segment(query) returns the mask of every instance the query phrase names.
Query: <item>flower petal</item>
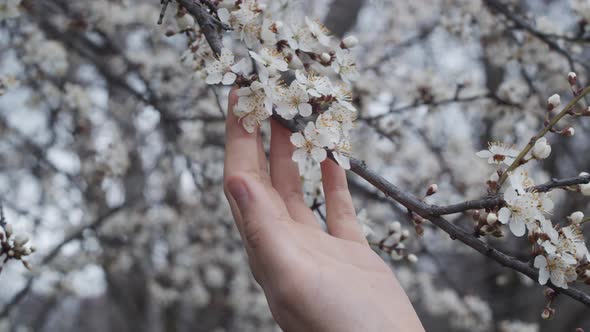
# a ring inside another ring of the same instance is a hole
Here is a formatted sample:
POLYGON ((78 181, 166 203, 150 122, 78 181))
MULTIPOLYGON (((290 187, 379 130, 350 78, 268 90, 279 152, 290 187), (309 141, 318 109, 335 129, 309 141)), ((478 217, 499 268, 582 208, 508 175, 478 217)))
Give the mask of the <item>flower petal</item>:
POLYGON ((227 72, 223 77, 222 84, 225 85, 232 85, 235 81, 237 77, 237 76, 235 73, 231 72, 227 72))
POLYGON ((311 115, 312 113, 312 106, 308 103, 303 103, 298 106, 299 114, 302 116, 306 117, 311 115))
POLYGON ((512 218, 510 222, 509 227, 512 232, 515 236, 519 237, 523 236, 526 232, 526 226, 524 222, 524 221, 519 218, 512 218))
POLYGON ((311 155, 314 160, 319 163, 325 160, 327 156, 327 151, 321 148, 314 147, 311 151, 311 155))
POLYGON ((306 141, 304 137, 301 133, 293 133, 290 138, 291 143, 297 147, 303 147, 306 141))
POLYGON ((504 207, 500 209, 498 215, 498 219, 501 223, 506 224, 510 219, 511 213, 510 209, 504 207))

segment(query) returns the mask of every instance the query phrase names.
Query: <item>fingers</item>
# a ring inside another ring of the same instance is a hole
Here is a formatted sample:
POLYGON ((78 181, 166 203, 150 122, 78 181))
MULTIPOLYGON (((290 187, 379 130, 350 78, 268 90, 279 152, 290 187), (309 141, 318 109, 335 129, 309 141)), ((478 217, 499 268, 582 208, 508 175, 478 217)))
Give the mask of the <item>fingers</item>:
POLYGON ((282 220, 288 220, 288 213, 283 203, 278 197, 270 185, 270 177, 266 170, 267 166, 259 130, 251 134, 246 131, 233 113, 233 109, 237 102, 238 97, 234 88, 230 91, 228 113, 226 123, 226 152, 224 168, 224 187, 237 227, 248 248, 256 248, 262 243, 266 243, 272 228, 282 220))
POLYGON ((247 173, 237 173, 226 178, 226 195, 230 203, 236 224, 249 253, 254 253, 257 258, 261 258, 260 255, 268 257, 269 252, 276 251, 287 242, 282 240, 284 232, 283 227, 288 219, 288 213, 284 205, 272 203, 272 190, 260 180, 247 173))
POLYGON ((251 134, 244 129, 238 118, 234 115, 233 110, 238 100, 235 87, 230 93, 229 100, 228 113, 226 119, 226 154, 224 168, 224 174, 227 176, 239 171, 249 173, 264 181, 269 178, 266 168, 266 160, 264 152, 261 148, 260 132, 258 130, 251 134))
POLYGON ((336 237, 362 243, 367 243, 360 226, 357 221, 356 214, 348 187, 345 171, 337 165, 334 161, 327 159, 321 165, 323 186, 326 200, 327 222, 328 233, 336 237))
POLYGON ((301 180, 297 164, 292 159, 292 154, 294 150, 294 146, 290 141, 291 132, 272 119, 271 125, 270 172, 273 187, 276 189, 286 205, 290 216, 296 221, 321 229, 313 213, 307 206, 304 201, 301 180))

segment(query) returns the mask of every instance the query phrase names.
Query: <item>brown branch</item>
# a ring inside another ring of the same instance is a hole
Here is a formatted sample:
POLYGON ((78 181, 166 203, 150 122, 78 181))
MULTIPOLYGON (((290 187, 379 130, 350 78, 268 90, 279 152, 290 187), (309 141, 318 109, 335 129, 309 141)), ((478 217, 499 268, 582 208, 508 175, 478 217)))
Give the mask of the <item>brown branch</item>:
MULTIPOLYGON (((477 251, 504 266, 524 274, 536 281, 539 273, 527 263, 519 260, 498 250, 471 234, 442 218, 432 206, 425 203, 414 195, 405 192, 367 167, 364 162, 354 158, 350 158, 351 170, 390 198, 398 202, 410 210, 427 219, 450 236, 454 240, 458 240, 477 251)), ((212 49, 218 53, 222 38, 219 28, 209 26, 213 21, 202 7, 189 0, 176 0, 186 7, 189 13, 193 14, 209 40, 213 41, 212 49)), ((557 292, 562 293, 590 307, 590 296, 575 288, 563 289, 550 284, 547 285, 557 292)), ((274 119, 293 132, 299 131, 302 127, 297 118, 293 121, 288 121, 273 113, 274 119)), ((466 206, 474 206, 474 201, 462 203, 466 206)))

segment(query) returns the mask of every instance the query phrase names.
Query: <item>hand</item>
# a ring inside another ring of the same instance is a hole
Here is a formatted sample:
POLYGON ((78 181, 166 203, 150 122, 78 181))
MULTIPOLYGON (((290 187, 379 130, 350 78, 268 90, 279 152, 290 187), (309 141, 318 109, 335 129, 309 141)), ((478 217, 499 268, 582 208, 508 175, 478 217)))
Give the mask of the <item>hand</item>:
POLYGON ((371 250, 358 225, 344 170, 330 160, 324 161, 321 166, 326 203, 328 233, 322 230, 313 213, 304 202, 297 165, 291 159, 293 147, 290 141, 290 132, 273 120, 271 124, 270 173, 267 168, 267 162, 259 131, 248 135, 232 112, 237 99, 235 89, 231 91, 226 127, 226 154, 224 172, 224 188, 237 226, 245 245, 253 275, 263 289, 274 318, 284 331, 424 331, 413 308, 389 267, 371 250))

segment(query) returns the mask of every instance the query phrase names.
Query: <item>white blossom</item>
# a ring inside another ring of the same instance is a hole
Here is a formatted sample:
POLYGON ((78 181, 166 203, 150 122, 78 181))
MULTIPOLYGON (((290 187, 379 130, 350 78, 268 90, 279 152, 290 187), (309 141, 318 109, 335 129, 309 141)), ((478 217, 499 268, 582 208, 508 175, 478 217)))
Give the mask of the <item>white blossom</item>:
POLYGON ((249 50, 250 55, 256 62, 272 71, 274 70, 283 71, 288 71, 288 65, 284 58, 282 54, 277 51, 273 49, 267 48, 262 48, 259 53, 254 52, 249 50))
POLYGON ((503 163, 507 165, 511 165, 514 161, 514 159, 519 155, 519 151, 512 147, 502 143, 496 142, 490 142, 487 150, 483 150, 475 154, 479 157, 483 158, 488 160, 488 164, 498 164, 498 165, 503 163))
POLYGON ((534 146, 532 150, 532 154, 534 158, 542 160, 548 158, 551 153, 551 146, 547 143, 547 139, 544 137, 542 137, 536 141, 534 146))
POLYGON ((539 278, 538 280, 541 285, 545 285, 549 279, 555 286, 567 289, 568 287, 567 283, 574 281, 577 277, 574 266, 575 262, 564 260, 560 255, 551 254, 546 257, 541 255, 535 257, 534 266, 539 269, 539 278))
POLYGON ((240 120, 245 129, 251 134, 259 127, 261 123, 272 115, 273 103, 273 99, 276 89, 277 83, 275 78, 269 77, 267 72, 262 71, 259 76, 259 81, 255 81, 248 87, 240 88, 237 92, 239 97, 237 105, 234 109, 234 113, 240 120))
POLYGON ((312 72, 307 74, 303 71, 299 70, 296 70, 295 75, 297 82, 303 86, 306 90, 308 94, 314 97, 318 97, 331 95, 333 93, 333 89, 332 85, 330 81, 327 77, 318 75, 312 72))
POLYGON ((498 219, 501 223, 505 224, 509 223, 510 230, 517 237, 523 236, 526 232, 526 228, 533 229, 539 228, 537 221, 545 221, 544 214, 552 212, 553 204, 546 193, 532 192, 525 190, 532 185, 532 181, 526 176, 526 172, 517 172, 509 176, 511 184, 503 195, 506 202, 507 206, 500 209, 498 215, 498 219), (523 184, 529 184, 529 186, 523 186, 523 184))
POLYGON ((338 49, 335 54, 336 58, 332 63, 332 67, 335 72, 338 73, 345 82, 352 82, 358 80, 359 74, 356 65, 356 60, 354 56, 351 51, 342 49, 338 49))
POLYGON ((258 41, 261 27, 259 22, 260 10, 258 3, 252 0, 245 0, 240 4, 239 9, 230 12, 227 8, 219 8, 218 15, 222 22, 232 27, 234 35, 237 39, 243 40, 247 47, 253 47, 258 41))
POLYGON ((329 34, 329 30, 322 24, 307 17, 305 17, 305 22, 312 36, 318 40, 321 45, 330 47, 330 37, 327 35, 329 34))
POLYGON ((580 211, 575 211, 577 212, 572 213, 569 217, 572 224, 580 224, 584 218, 584 213, 580 211))
POLYGON ((206 84, 217 84, 221 83, 225 85, 232 85, 235 81, 238 74, 244 71, 245 64, 244 59, 234 64, 235 58, 230 49, 223 48, 219 57, 219 59, 214 59, 208 63, 205 69, 208 75, 206 79, 206 84))
POLYGON ((279 115, 286 119, 293 119, 294 116, 298 114, 305 117, 312 115, 312 106, 309 102, 309 97, 305 88, 295 80, 294 80, 289 87, 279 89, 277 93, 276 104, 276 110, 279 115))
POLYGON ((313 122, 308 122, 303 133, 296 133, 292 134, 291 139, 292 144, 297 148, 294 152, 292 157, 293 161, 298 163, 300 171, 304 169, 306 164, 312 162, 319 163, 325 160, 327 156, 326 148, 332 148, 333 146, 328 137, 322 130, 318 130, 313 122))

